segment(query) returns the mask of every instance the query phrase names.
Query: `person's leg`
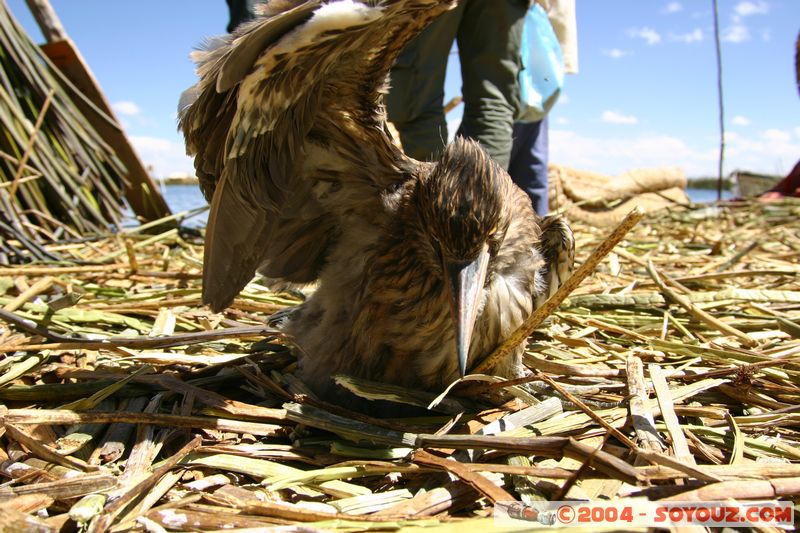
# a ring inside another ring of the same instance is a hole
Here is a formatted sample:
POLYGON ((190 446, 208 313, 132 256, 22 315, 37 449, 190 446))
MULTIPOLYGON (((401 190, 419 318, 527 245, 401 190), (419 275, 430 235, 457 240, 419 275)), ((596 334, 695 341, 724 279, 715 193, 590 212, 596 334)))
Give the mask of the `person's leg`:
POLYGON ((513 128, 513 144, 508 171, 515 184, 528 194, 531 199, 533 207, 537 214, 543 216, 549 211, 548 184, 548 128, 546 116, 541 122, 515 122, 513 128))
POLYGON ((520 54, 520 45, 523 22, 527 7, 527 0, 466 0, 463 17, 457 35, 462 74, 464 105, 464 114, 458 134, 476 139, 501 166, 507 169, 512 143, 512 127, 520 106, 518 74, 521 67, 520 54))
MULTIPOLYGON (((760 196, 760 199, 769 201, 776 200, 789 196, 800 197, 800 160, 793 168, 788 175, 772 188, 771 190, 764 193, 760 196)), ((800 37, 797 42, 800 43, 800 37)))
POLYGON ((226 30, 230 33, 234 31, 236 27, 255 18, 255 6, 260 0, 226 0, 229 10, 229 22, 226 30))
POLYGON ((420 160, 429 160, 443 149, 447 140, 447 128, 443 110, 444 88, 447 61, 464 7, 460 5, 455 9, 445 13, 431 23, 415 40, 408 44, 398 58, 390 73, 390 89, 385 99, 388 117, 398 130, 404 151, 407 155, 420 160))

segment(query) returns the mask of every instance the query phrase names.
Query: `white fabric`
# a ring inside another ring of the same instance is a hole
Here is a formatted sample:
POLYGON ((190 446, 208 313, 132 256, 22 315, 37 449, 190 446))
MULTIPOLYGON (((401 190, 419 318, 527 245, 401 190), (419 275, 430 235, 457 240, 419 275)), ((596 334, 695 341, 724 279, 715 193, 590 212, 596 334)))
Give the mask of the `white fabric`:
POLYGON ((575 0, 535 0, 546 12, 561 46, 562 54, 564 62, 565 72, 570 74, 574 74, 578 73, 578 49, 577 34, 576 5, 575 0))

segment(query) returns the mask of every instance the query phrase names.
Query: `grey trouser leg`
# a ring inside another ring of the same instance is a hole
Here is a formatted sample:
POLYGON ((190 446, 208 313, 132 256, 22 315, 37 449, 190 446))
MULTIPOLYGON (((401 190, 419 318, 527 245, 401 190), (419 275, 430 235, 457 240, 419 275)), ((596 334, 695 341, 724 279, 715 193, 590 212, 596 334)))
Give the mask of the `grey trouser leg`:
POLYGON ((236 27, 255 18, 255 7, 259 2, 261 0, 226 0, 229 10, 229 22, 227 28, 226 28, 229 33, 234 31, 236 27))
POLYGON ((518 74, 521 68, 520 45, 524 16, 527 10, 527 0, 468 0, 457 35, 463 83, 464 115, 457 135, 475 138, 502 167, 508 168, 511 152, 513 123, 520 107, 519 96, 518 74))
POLYGON ((443 110, 444 86, 447 58, 453 41, 457 36, 462 73, 464 104, 464 117, 458 133, 478 140, 503 167, 507 167, 511 149, 512 125, 519 106, 519 92, 517 78, 520 67, 519 50, 523 19, 528 4, 527 0, 462 0, 457 8, 442 15, 402 52, 391 72, 391 88, 386 100, 389 118, 398 129, 405 152, 416 159, 429 159, 443 149, 447 139, 447 128, 443 110))
POLYGON ((385 100, 389 119, 397 128, 404 151, 409 156, 419 160, 430 160, 444 148, 448 135, 443 106, 444 86, 448 56, 457 32, 464 6, 462 2, 458 7, 445 13, 435 20, 402 51, 391 71, 390 78, 390 90, 385 100))

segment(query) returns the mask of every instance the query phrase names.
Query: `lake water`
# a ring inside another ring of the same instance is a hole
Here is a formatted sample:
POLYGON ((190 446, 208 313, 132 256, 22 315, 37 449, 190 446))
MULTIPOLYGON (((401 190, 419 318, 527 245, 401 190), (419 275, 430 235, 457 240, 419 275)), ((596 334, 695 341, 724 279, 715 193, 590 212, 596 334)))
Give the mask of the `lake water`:
MULTIPOLYGON (((713 202, 717 200, 717 191, 712 189, 707 189, 687 188, 686 191, 691 201, 699 203, 713 202)), ((733 198, 733 191, 729 190, 722 190, 722 200, 733 198)))
MULTIPOLYGON (((197 185, 192 184, 190 185, 166 185, 161 187, 161 191, 168 205, 173 213, 178 213, 190 210, 207 205, 206 201, 197 185)), ((191 227, 205 226, 207 219, 208 211, 204 212, 183 222, 191 227)))
MULTIPOLYGON (((162 188, 162 192, 173 213, 177 213, 189 210, 206 205, 206 202, 197 185, 167 185, 162 188)), ((688 188, 687 193, 692 201, 700 203, 716 201, 717 195, 716 190, 688 188)), ((204 226, 207 219, 207 211, 185 222, 188 226, 204 226)), ((727 199, 732 197, 731 191, 723 191, 723 199, 727 199)))

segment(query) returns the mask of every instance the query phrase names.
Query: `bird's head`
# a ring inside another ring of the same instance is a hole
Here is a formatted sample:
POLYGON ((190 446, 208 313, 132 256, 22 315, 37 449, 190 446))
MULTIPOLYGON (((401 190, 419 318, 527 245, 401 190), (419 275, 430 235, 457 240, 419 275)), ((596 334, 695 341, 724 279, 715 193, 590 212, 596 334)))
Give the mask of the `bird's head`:
POLYGON ((449 293, 456 332, 456 345, 460 373, 465 375, 471 337, 492 257, 496 255, 510 222, 507 206, 510 181, 505 171, 474 141, 458 138, 447 147, 426 178, 419 183, 416 196, 417 206, 423 229, 436 256, 435 263, 439 265, 449 293))

